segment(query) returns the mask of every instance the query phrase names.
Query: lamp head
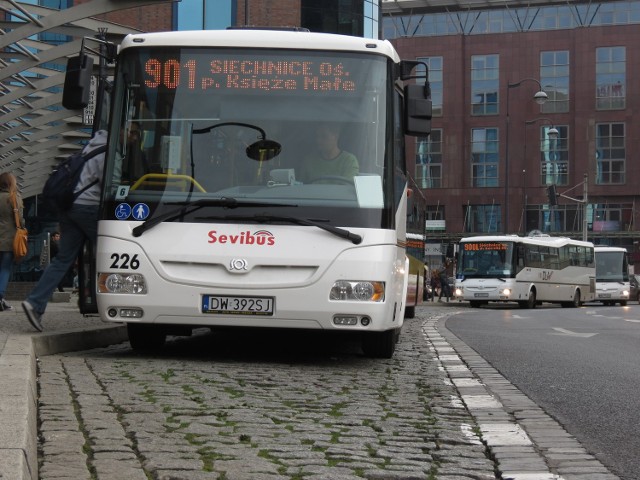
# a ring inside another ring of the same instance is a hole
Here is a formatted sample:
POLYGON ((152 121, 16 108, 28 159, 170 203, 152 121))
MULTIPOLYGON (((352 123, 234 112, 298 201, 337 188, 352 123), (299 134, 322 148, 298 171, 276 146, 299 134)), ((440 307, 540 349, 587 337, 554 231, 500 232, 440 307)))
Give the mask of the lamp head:
POLYGON ((548 96, 543 90, 537 92, 534 96, 534 100, 540 105, 544 104, 547 100, 548 96))
POLYGON ((547 134, 550 139, 554 139, 558 138, 559 134, 559 132, 557 128, 553 126, 548 129, 547 134))

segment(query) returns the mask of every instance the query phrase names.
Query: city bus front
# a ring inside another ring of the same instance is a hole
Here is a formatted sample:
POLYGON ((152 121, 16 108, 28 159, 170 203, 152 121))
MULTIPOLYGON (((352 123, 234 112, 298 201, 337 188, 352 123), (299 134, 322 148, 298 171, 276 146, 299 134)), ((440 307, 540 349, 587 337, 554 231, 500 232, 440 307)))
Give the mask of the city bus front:
POLYGON ((468 301, 472 307, 477 307, 492 301, 515 301, 518 297, 514 293, 516 269, 516 253, 515 242, 503 239, 479 238, 460 242, 454 295, 457 299, 468 301))
POLYGON ((401 114, 402 97, 396 86, 397 62, 385 51, 387 43, 359 39, 362 52, 354 48, 354 39, 336 43, 333 49, 317 50, 318 36, 285 32, 224 32, 146 34, 127 38, 121 48, 114 85, 108 153, 96 259, 98 311, 105 320, 127 323, 133 348, 159 347, 168 333, 200 326, 241 326, 361 331, 365 353, 375 356, 391 356, 401 327, 407 286, 405 249, 406 185, 401 114))

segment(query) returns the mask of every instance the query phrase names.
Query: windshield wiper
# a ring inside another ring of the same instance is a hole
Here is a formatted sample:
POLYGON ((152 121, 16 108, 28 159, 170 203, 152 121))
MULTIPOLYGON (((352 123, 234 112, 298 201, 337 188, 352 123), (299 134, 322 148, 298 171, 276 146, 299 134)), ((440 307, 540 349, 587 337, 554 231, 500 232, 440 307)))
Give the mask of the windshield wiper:
POLYGON ((251 220, 260 223, 266 223, 283 222, 305 226, 313 226, 319 228, 339 237, 348 240, 357 245, 361 243, 363 239, 361 235, 355 234, 345 229, 333 226, 322 222, 322 220, 306 219, 296 217, 260 214, 254 215, 232 215, 220 217, 212 217, 228 220, 251 220))
POLYGON ((166 205, 181 205, 181 206, 157 216, 150 218, 133 229, 132 233, 134 237, 138 237, 143 233, 158 224, 167 221, 171 221, 177 218, 182 217, 201 208, 211 206, 217 206, 230 209, 241 207, 295 207, 298 205, 260 202, 239 200, 232 197, 222 197, 214 199, 199 199, 194 201, 180 202, 171 202, 166 205))

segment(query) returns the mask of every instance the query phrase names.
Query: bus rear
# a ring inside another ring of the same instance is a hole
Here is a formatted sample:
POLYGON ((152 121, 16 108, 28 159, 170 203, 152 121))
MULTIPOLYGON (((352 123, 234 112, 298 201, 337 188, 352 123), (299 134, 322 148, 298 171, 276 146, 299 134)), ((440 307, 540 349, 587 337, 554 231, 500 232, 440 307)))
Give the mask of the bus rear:
MULTIPOLYGON (((391 357, 402 325, 408 285, 406 245, 407 187, 404 159, 402 117, 405 100, 399 87, 400 61, 389 43, 360 38, 298 32, 230 30, 147 34, 126 37, 119 52, 112 102, 109 146, 96 257, 98 310, 105 320, 127 323, 132 347, 148 349, 162 345, 168 333, 189 333, 193 327, 273 327, 359 332, 365 355, 391 357), (325 163, 312 163, 318 130, 327 126, 338 135, 339 154, 325 163), (329 170, 330 163, 347 155, 356 159, 356 171, 329 170)), ((422 97, 413 103, 414 118, 425 121, 429 101, 422 97)))

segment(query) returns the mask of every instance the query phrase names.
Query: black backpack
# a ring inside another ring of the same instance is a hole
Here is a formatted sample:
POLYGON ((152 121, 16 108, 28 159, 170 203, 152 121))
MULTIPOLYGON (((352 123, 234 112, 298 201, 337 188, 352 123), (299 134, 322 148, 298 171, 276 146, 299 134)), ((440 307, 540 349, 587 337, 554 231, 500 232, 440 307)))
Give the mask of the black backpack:
POLYGON ((97 179, 77 192, 73 193, 78 182, 85 163, 91 158, 106 151, 107 147, 105 144, 87 153, 79 152, 73 154, 59 164, 51 173, 44 186, 42 194, 45 200, 53 203, 62 211, 69 210, 78 196, 89 188, 98 183, 97 179))

